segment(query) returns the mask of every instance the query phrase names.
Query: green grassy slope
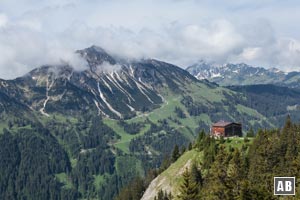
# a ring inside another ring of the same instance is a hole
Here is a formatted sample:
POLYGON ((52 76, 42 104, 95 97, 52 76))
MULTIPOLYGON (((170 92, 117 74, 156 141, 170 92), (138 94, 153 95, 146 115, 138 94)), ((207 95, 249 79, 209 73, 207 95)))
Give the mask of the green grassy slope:
MULTIPOLYGON (((163 120, 167 121, 168 125, 174 129, 178 130, 191 141, 200 129, 205 128, 207 132, 212 123, 219 120, 228 120, 242 122, 245 130, 254 125, 255 124, 268 124, 271 128, 273 125, 267 118, 255 110, 240 104, 235 104, 231 99, 227 99, 228 95, 233 98, 237 96, 237 93, 225 88, 219 87, 211 87, 202 83, 198 82, 183 86, 185 92, 178 94, 173 93, 167 89, 163 89, 160 91, 164 98, 164 102, 160 107, 155 109, 150 112, 142 113, 131 119, 125 120, 126 123, 144 123, 145 125, 137 134, 133 135, 128 133, 123 127, 119 125, 117 120, 106 118, 104 119, 104 123, 113 129, 121 138, 112 145, 126 153, 129 153, 129 145, 131 140, 142 136, 149 130, 151 123, 156 124, 163 120), (200 113, 198 116, 190 115, 187 107, 181 102, 185 96, 190 96, 193 100, 195 104, 199 104, 209 108, 207 112, 200 113), (175 111, 176 106, 182 109, 186 116, 185 118, 178 117, 175 111), (230 106, 235 110, 227 111, 230 106), (220 108, 216 109, 215 103, 220 108)), ((239 98, 243 100, 240 96, 239 98)))
MULTIPOLYGON (((177 161, 172 164, 163 172, 153 180, 145 192, 143 198, 140 200, 153 200, 156 195, 157 195, 158 191, 162 189, 164 191, 171 192, 175 200, 179 190, 181 184, 183 179, 181 176, 185 169, 190 167, 193 162, 198 163, 202 163, 203 157, 203 151, 199 152, 196 148, 186 152, 182 155, 180 157, 177 161)), ((231 138, 225 141, 225 145, 229 150, 229 147, 241 149, 241 148, 244 143, 244 138, 231 138)), ((253 141, 250 137, 250 143, 253 141)))

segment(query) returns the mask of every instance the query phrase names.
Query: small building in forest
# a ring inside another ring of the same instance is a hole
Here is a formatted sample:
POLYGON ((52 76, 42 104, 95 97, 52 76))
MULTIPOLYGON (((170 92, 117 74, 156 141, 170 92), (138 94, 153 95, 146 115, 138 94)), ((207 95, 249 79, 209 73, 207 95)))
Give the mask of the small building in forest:
POLYGON ((215 137, 231 137, 235 136, 242 137, 242 125, 241 123, 229 122, 223 121, 219 121, 219 122, 212 124, 211 131, 211 135, 215 137))

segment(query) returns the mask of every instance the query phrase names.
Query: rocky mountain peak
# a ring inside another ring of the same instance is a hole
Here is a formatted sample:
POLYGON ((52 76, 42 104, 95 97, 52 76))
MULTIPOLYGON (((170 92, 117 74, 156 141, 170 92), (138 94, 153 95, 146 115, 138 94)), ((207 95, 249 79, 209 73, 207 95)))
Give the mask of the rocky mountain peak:
POLYGON ((221 67, 213 63, 211 64, 202 61, 188 67, 186 70, 197 78, 200 79, 206 79, 210 81, 224 86, 233 85, 240 85, 263 84, 274 84, 282 86, 295 87, 300 87, 300 72, 294 72, 286 73, 276 68, 272 68, 268 69, 261 67, 255 67, 244 63, 234 64, 230 63, 222 65, 221 67))
POLYGON ((106 62, 112 65, 115 65, 117 62, 111 55, 106 52, 103 48, 93 45, 92 47, 86 48, 82 50, 77 50, 76 53, 79 53, 88 63, 91 69, 94 70, 98 65, 102 65, 105 61, 106 62))
POLYGON ((38 111, 44 115, 49 116, 53 113, 60 113, 64 115, 74 115, 80 112, 86 112, 91 110, 109 118, 122 119, 130 118, 144 112, 148 112, 160 106, 164 101, 163 95, 160 91, 164 88, 175 93, 181 92, 185 85, 197 80, 186 71, 174 65, 154 59, 130 60, 121 60, 107 53, 102 47, 92 46, 85 49, 76 51, 87 61, 89 68, 81 71, 75 70, 67 64, 58 66, 46 65, 40 67, 33 70, 26 75, 11 81, 5 81, 4 86, 0 88, 13 98, 17 98, 21 103, 34 110, 38 111))

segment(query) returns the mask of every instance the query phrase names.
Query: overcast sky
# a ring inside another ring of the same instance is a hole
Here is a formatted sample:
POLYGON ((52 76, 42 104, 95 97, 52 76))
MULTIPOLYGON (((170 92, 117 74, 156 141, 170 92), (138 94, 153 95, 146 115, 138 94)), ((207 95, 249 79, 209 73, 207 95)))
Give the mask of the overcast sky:
POLYGON ((30 70, 44 64, 55 64, 65 61, 80 69, 84 68, 84 63, 73 54, 75 50, 85 48, 94 44, 103 47, 109 52, 117 55, 135 58, 150 57, 174 63, 184 68, 202 59, 207 61, 221 64, 229 62, 237 63, 242 62, 257 66, 272 67, 277 67, 283 70, 300 70, 300 1, 295 0, 159 0, 53 0, 0 0, 0 78, 10 79, 25 74, 30 70))

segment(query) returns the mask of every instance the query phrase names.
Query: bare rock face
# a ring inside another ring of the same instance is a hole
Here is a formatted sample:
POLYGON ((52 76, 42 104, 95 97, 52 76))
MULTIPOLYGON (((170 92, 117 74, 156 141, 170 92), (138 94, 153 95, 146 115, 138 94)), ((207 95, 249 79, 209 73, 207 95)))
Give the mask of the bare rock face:
POLYGON ((50 66, 46 65, 33 70, 24 76, 10 81, 1 80, 0 90, 12 98, 14 98, 26 107, 39 111, 45 115, 54 112, 75 115, 81 112, 97 112, 106 117, 122 119, 130 118, 139 113, 150 111, 160 106, 164 100, 160 93, 160 89, 166 87, 175 92, 180 92, 180 87, 188 82, 197 80, 183 69, 170 64, 155 60, 150 59, 146 60, 125 61, 116 57, 111 56, 100 47, 92 46, 92 47, 76 51, 89 63, 85 70, 81 71, 77 71, 67 64, 62 66, 50 66))

